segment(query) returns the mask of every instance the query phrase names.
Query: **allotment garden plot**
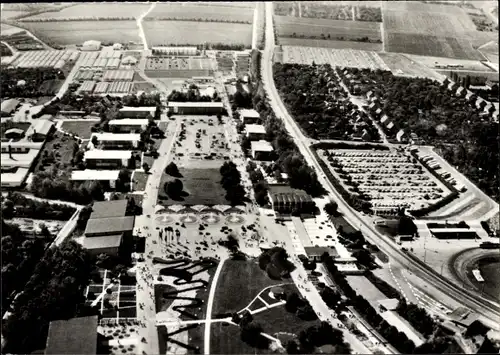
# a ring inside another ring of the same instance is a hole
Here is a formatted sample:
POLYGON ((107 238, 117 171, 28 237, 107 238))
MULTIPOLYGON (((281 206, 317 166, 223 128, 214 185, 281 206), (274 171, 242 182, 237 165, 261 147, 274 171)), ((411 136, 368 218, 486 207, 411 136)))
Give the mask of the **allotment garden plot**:
POLYGON ((329 64, 335 67, 350 67, 375 69, 390 70, 377 53, 359 50, 306 47, 282 46, 283 50, 283 63, 300 64, 312 65, 313 61, 317 64, 329 64))
POLYGON ((420 209, 435 203, 451 193, 448 189, 407 153, 391 151, 333 150, 320 152, 320 157, 327 163, 331 172, 351 194, 363 194, 369 196, 374 210, 394 209, 400 207, 404 207, 410 210, 420 209))

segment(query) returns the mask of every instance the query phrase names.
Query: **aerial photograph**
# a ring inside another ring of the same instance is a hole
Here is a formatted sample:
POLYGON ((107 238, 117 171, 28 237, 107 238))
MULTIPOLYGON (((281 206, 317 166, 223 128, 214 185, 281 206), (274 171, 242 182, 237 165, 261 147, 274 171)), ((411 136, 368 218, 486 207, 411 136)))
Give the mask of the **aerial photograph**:
POLYGON ((500 354, 500 171, 498 2, 473 0, 379 1, 228 1, 1 3, 0 34, 1 158, 1 354, 128 355, 250 354, 500 354))

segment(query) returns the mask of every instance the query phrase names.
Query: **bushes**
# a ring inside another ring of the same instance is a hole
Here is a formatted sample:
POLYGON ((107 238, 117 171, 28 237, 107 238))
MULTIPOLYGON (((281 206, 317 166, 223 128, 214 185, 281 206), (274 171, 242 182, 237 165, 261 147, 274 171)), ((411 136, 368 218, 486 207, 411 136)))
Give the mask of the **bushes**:
POLYGON ((383 294, 389 298, 393 298, 400 299, 402 298, 400 294, 394 287, 390 285, 386 282, 375 275, 374 275, 372 271, 366 271, 364 275, 367 279, 377 287, 383 294))
MULTIPOLYGON (((74 207, 69 206, 62 204, 51 204, 47 202, 30 199, 17 192, 7 194, 7 199, 12 202, 12 207, 15 207, 15 212, 12 213, 12 217, 23 218, 30 218, 52 220, 69 220, 76 210, 74 207)), ((9 213, 3 217, 9 218, 9 213)))
POLYGON ((222 178, 221 183, 225 190, 226 190, 226 194, 225 198, 233 205, 242 204, 245 198, 245 191, 241 183, 241 175, 236 166, 233 162, 226 162, 221 166, 220 171, 222 178))
POLYGON ((57 79, 62 80, 65 78, 63 73, 59 70, 51 68, 16 68, 14 69, 2 69, 2 78, 0 86, 1 87, 2 97, 15 97, 34 98, 54 94, 54 92, 47 92, 41 89, 44 81, 57 79), (25 80, 25 84, 18 86, 18 80, 25 80))
POLYGON ((279 279, 286 278, 290 278, 289 273, 295 269, 294 265, 288 259, 288 255, 284 249, 280 247, 274 247, 269 250, 263 252, 259 257, 258 262, 261 269, 266 271, 271 278, 275 278, 279 279))

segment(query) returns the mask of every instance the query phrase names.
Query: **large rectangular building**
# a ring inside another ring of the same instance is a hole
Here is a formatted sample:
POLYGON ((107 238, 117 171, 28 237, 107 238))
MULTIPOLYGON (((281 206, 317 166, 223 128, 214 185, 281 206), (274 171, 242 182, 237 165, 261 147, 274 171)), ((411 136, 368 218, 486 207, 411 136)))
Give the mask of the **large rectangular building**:
POLYGON ((98 181, 102 183, 107 184, 110 188, 114 189, 116 186, 116 182, 118 178, 120 171, 118 170, 98 170, 88 169, 84 170, 72 170, 71 181, 98 181))
POLYGON ((266 131, 264 126, 262 125, 252 124, 249 124, 245 125, 246 136, 251 140, 264 140, 266 136, 266 131))
POLYGON ((202 114, 206 115, 213 114, 222 114, 226 111, 222 102, 168 102, 168 111, 177 114, 193 115, 202 114))
POLYGON ((127 167, 129 163, 132 158, 132 151, 122 150, 103 150, 95 149, 84 152, 84 160, 88 169, 96 168, 112 168, 119 169, 123 167, 127 167))
POLYGON ((127 134, 123 133, 118 134, 110 133, 94 133, 91 138, 89 145, 90 148, 94 148, 93 145, 92 140, 94 136, 97 137, 98 145, 100 145, 105 149, 130 149, 137 148, 139 144, 140 138, 140 134, 132 133, 127 134))
POLYGON ((155 107, 124 107, 119 110, 121 117, 128 118, 145 118, 149 116, 155 117, 155 115, 157 108, 155 107))
POLYGON ((1 166, 1 186, 6 187, 18 187, 24 184, 27 178, 32 165, 35 161, 40 153, 43 143, 37 143, 24 140, 25 141, 11 142, 1 142, 1 156, 0 160, 1 166))
POLYGON ((314 210, 315 204, 311 196, 302 190, 294 189, 287 185, 270 185, 269 190, 270 200, 275 211, 288 214, 294 211, 305 213, 309 213, 314 210))
POLYGON ((272 160, 272 154, 274 150, 271 144, 271 143, 268 142, 264 140, 261 140, 257 141, 252 141, 251 144, 251 150, 253 159, 265 161, 272 160))
POLYGON ((241 121, 245 124, 251 124, 256 122, 260 120, 260 116, 258 112, 256 110, 252 109, 242 109, 238 111, 240 116, 241 121))
POLYGON ((141 119, 125 118, 123 119, 110 120, 109 123, 110 130, 115 133, 134 133, 138 130, 145 130, 148 125, 148 119, 141 119))

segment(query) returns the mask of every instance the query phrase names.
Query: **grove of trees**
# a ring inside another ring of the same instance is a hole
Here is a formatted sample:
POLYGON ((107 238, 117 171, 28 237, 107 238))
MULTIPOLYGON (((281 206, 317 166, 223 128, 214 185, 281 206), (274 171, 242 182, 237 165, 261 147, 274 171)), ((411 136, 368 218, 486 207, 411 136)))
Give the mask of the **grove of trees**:
POLYGON ((275 64, 273 68, 276 86, 284 102, 297 123, 308 136, 315 139, 339 139, 350 140, 354 137, 358 137, 368 141, 380 141, 380 136, 376 128, 373 124, 350 100, 347 93, 340 84, 333 68, 329 65, 312 66, 295 64, 275 64), (358 117, 363 118, 356 123, 358 117))
POLYGON ((84 289, 88 284, 93 266, 89 256, 82 246, 74 241, 67 241, 60 246, 47 250, 39 262, 25 286, 12 305, 12 315, 3 323, 2 334, 7 339, 7 346, 4 352, 17 353, 30 353, 45 346, 49 323, 53 320, 68 319, 80 315, 83 308, 79 306, 84 302, 84 289))
POLYGON ((7 196, 2 202, 2 214, 3 218, 10 219, 15 217, 18 218, 32 218, 50 220, 69 220, 76 210, 75 208, 64 204, 51 204, 47 202, 31 199, 17 192, 9 192, 7 196))
POLYGON ((288 255, 285 249, 278 247, 274 247, 265 251, 259 256, 258 260, 259 266, 262 270, 266 271, 268 275, 271 279, 280 280, 283 278, 290 278, 290 272, 294 270, 295 266, 288 259, 288 255))
POLYGON ((48 92, 44 90, 42 85, 45 81, 57 79, 62 81, 65 77, 63 72, 57 69, 51 68, 10 68, 8 69, 2 69, 2 79, 0 83, 0 92, 2 92, 2 97, 7 98, 35 98, 54 94, 54 92, 48 92), (18 86, 19 80, 24 80, 24 84, 18 86))
POLYGON ((220 167, 220 172, 222 177, 221 184, 226 191, 226 195, 225 198, 233 205, 242 204, 246 196, 245 190, 241 184, 241 175, 236 166, 233 162, 226 162, 220 167))

